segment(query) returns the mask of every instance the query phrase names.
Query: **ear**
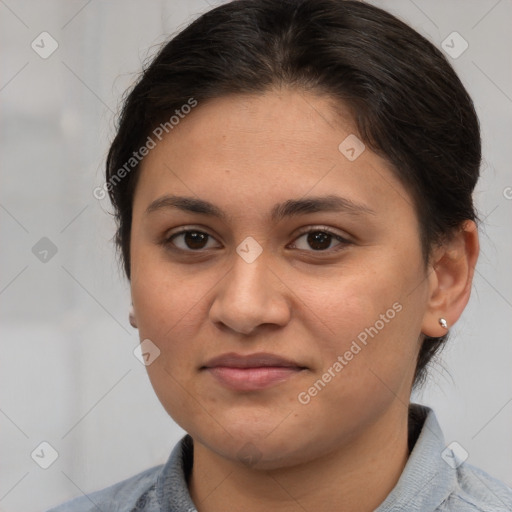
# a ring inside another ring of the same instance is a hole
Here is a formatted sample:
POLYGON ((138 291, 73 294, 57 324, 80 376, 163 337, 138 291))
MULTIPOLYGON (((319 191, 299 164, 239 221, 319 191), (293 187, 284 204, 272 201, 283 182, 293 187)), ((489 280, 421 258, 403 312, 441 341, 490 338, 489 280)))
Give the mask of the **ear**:
POLYGON ((475 268, 479 252, 479 243, 477 226, 474 222, 467 220, 461 227, 450 239, 434 250, 428 270, 429 292, 427 307, 422 324, 422 333, 428 336, 437 337, 445 335, 447 330, 440 325, 439 318, 445 318, 449 329, 458 320, 469 300, 475 268))
POLYGON ((134 309, 132 304, 129 311, 129 321, 132 327, 137 328, 137 326, 134 309))

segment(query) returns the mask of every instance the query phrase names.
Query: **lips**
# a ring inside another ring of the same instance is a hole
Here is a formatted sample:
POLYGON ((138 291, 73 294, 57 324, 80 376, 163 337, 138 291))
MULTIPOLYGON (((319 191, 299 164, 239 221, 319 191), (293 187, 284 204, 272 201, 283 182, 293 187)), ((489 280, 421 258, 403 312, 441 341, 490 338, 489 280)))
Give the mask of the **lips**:
POLYGON ((228 353, 214 358, 208 361, 202 368, 222 367, 245 368, 270 367, 286 367, 291 368, 293 367, 304 368, 295 362, 276 355, 265 353, 259 353, 248 355, 241 355, 234 353, 228 353))
POLYGON ((246 355, 241 355, 234 353, 227 353, 209 360, 201 369, 214 377, 219 383, 228 388, 240 391, 255 391, 267 388, 289 379, 308 368, 294 361, 273 354, 261 353, 246 355))

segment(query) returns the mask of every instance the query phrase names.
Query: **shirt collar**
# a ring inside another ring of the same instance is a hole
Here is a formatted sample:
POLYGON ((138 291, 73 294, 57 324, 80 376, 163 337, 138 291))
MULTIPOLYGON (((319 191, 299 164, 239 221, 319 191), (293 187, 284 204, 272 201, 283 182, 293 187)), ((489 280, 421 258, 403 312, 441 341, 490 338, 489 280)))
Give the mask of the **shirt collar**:
MULTIPOLYGON (((393 512, 405 510, 412 512, 434 511, 446 499, 457 484, 455 471, 440 457, 445 447, 444 437, 434 411, 428 407, 417 404, 409 404, 409 439, 410 455, 399 480, 385 500, 374 512, 393 512)), ((193 442, 190 436, 186 435, 177 443, 159 476, 156 486, 156 493, 162 512, 195 512, 196 508, 189 494, 187 480, 192 466, 193 456, 193 442)))
POLYGON ((392 512, 406 510, 410 512, 430 512, 436 510, 442 502, 446 500, 457 484, 457 478, 456 473, 442 457, 445 446, 445 440, 440 426, 433 410, 425 406, 417 404, 409 404, 409 423, 411 432, 411 425, 422 425, 421 430, 398 482, 384 501, 374 512, 392 512))

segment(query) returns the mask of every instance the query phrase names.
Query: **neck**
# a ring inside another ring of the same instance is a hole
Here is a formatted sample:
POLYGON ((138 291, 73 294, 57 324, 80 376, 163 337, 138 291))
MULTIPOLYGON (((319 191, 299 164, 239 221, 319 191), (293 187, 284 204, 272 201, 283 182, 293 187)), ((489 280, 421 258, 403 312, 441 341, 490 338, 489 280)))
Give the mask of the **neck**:
POLYGON ((249 512, 265 510, 279 510, 285 512, 312 510, 316 512, 330 512, 334 509, 350 512, 371 512, 381 504, 396 484, 406 463, 409 454, 408 447, 407 409, 400 403, 386 413, 386 415, 344 446, 332 450, 329 454, 296 466, 263 471, 245 467, 236 462, 222 458, 200 443, 194 441, 194 462, 189 485, 190 494, 199 512, 218 512, 228 510, 243 510, 249 512))

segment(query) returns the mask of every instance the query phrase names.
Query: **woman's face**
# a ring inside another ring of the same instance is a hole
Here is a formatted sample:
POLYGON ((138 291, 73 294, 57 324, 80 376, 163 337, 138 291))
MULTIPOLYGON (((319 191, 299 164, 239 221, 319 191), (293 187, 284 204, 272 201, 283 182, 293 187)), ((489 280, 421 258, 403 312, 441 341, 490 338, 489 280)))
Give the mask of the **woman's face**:
POLYGON ((200 104, 157 144, 144 160, 135 195, 131 239, 131 292, 141 340, 146 340, 149 378, 164 408, 197 442, 229 460, 249 459, 265 468, 290 465, 339 450, 381 426, 390 430, 406 413, 430 288, 421 251, 418 221, 410 195, 393 174, 385 161, 359 143, 350 117, 335 115, 327 98, 288 90, 257 96, 230 96, 200 104))

